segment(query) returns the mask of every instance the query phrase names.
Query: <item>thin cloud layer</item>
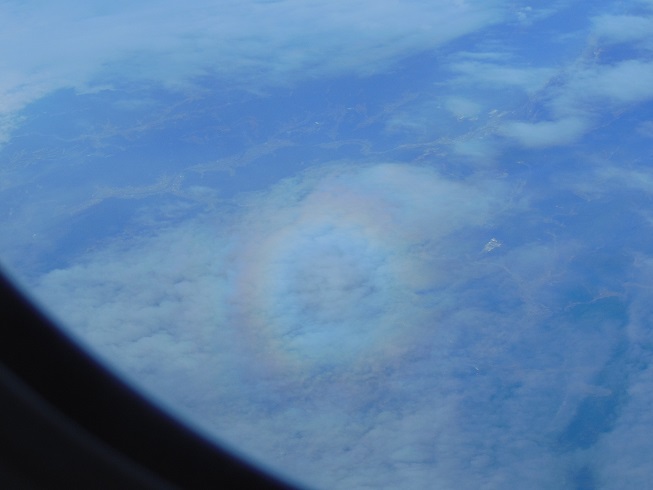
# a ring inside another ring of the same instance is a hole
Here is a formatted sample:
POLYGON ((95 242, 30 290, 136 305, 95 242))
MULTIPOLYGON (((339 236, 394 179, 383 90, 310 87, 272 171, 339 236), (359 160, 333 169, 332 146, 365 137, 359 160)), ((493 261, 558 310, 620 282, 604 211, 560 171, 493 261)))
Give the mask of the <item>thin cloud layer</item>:
MULTIPOLYGON (((650 35, 653 2, 627 3, 629 14, 563 1, 541 10, 502 2, 308 2, 284 0, 198 4, 191 7, 146 2, 126 8, 72 3, 67 11, 45 4, 38 10, 4 4, 5 39, 21 39, 30 57, 7 51, 0 77, 3 121, 11 130, 22 107, 60 87, 75 87, 62 112, 82 128, 41 139, 39 121, 20 135, 26 146, 11 148, 17 185, 6 206, 10 232, 1 242, 23 256, 25 238, 53 246, 30 271, 50 270, 35 281, 38 297, 76 337, 144 391, 207 433, 285 474, 320 488, 454 488, 640 488, 647 478, 650 389, 650 198, 653 179, 642 153, 653 132, 644 104, 653 101, 650 35), (245 102, 235 101, 221 89, 234 85, 250 92, 245 102), (169 94, 191 88, 196 92, 187 105, 169 94), (39 174, 50 148, 63 156, 39 174), (575 32, 554 16, 581 19, 575 32), (264 95, 272 86, 294 88, 274 97, 264 95), (78 92, 104 90, 92 104, 78 92), (145 110, 108 113, 122 104, 145 110), (160 117, 149 113, 148 105, 166 108, 160 117), (626 113, 615 131, 603 130, 626 113), (53 227, 66 236, 38 234, 53 227), (130 91, 132 80, 151 87, 130 91), (34 34, 53 32, 50 44, 34 34), (409 68, 391 73, 402 59, 409 68), (245 188, 260 190, 230 199, 245 188)), ((43 110, 59 110, 57 99, 43 110)))
POLYGON ((517 121, 508 122, 503 124, 499 130, 499 134, 515 139, 518 142, 523 146, 529 148, 538 148, 573 143, 587 130, 588 122, 580 118, 569 117, 565 119, 561 119, 554 121, 543 121, 532 123, 517 121))
POLYGON ((628 7, 635 13, 627 14, 605 13, 591 17, 588 31, 553 31, 551 45, 539 46, 538 40, 528 41, 527 47, 517 46, 518 41, 505 45, 501 42, 481 44, 478 50, 455 53, 449 61, 448 67, 452 75, 447 91, 458 96, 464 93, 483 109, 478 120, 488 119, 485 133, 501 136, 492 145, 502 147, 506 138, 509 143, 526 148, 541 148, 563 146, 581 141, 584 136, 637 104, 653 101, 653 65, 650 60, 653 48, 650 37, 653 14, 650 3, 635 2, 628 7), (497 109, 498 101, 506 94, 510 95, 503 102, 504 111, 499 121, 489 118, 497 109), (554 65, 547 63, 551 49, 560 51, 554 65))
POLYGON ((278 355, 295 361, 330 365, 351 364, 356 359, 379 355, 377 351, 399 349, 397 336, 408 335, 413 324, 429 310, 428 292, 442 286, 449 274, 446 257, 450 255, 441 241, 460 228, 482 224, 492 212, 492 203, 498 196, 480 194, 471 187, 445 181, 428 169, 393 165, 379 165, 367 168, 341 169, 338 174, 321 179, 309 194, 290 205, 266 206, 245 220, 253 230, 240 237, 232 304, 237 316, 235 322, 247 324, 265 344, 260 347, 269 355, 271 345, 280 345, 278 355))
POLYGON ((569 261, 580 252, 578 246, 560 239, 554 246, 528 242, 488 250, 489 231, 520 210, 506 184, 487 177, 452 181, 423 166, 380 164, 327 166, 284 181, 265 192, 241 198, 232 215, 210 216, 86 256, 73 266, 45 274, 37 288, 38 295, 78 337, 140 387, 202 429, 277 470, 319 488, 396 487, 406 481, 414 487, 503 488, 520 483, 539 488, 557 486, 575 467, 563 447, 583 401, 611 393, 595 379, 609 360, 621 327, 619 318, 596 319, 604 303, 598 298, 577 311, 556 292, 579 279, 569 271, 569 261), (570 313, 560 316, 560 300, 570 313))
MULTIPOLYGON (((169 310, 180 302, 204 300, 204 307, 189 310, 203 315, 198 323, 218 333, 236 324, 240 342, 286 368, 319 369, 351 364, 384 351, 398 349, 399 339, 411 332, 411 324, 422 323, 432 304, 431 294, 450 281, 450 269, 461 250, 453 250, 450 236, 463 229, 479 227, 488 221, 503 200, 498 183, 484 191, 472 183, 458 183, 441 178, 432 169, 391 164, 368 166, 340 166, 312 171, 299 178, 287 180, 270 191, 246 199, 241 205, 245 211, 210 227, 212 237, 207 235, 207 223, 189 224, 151 240, 160 253, 140 257, 146 245, 137 243, 127 251, 113 250, 117 257, 91 256, 69 269, 50 272, 42 282, 49 295, 64 294, 54 302, 65 301, 69 288, 80 288, 80 295, 69 307, 79 304, 79 308, 65 314, 99 345, 107 346, 106 331, 90 318, 77 317, 100 309, 99 322, 109 325, 124 324, 126 319, 115 317, 128 311, 135 316, 121 334, 142 337, 161 320, 160 312, 170 325, 188 325, 188 319, 171 319, 169 310), (145 271, 165 277, 153 282, 164 287, 158 291, 143 287, 139 283, 153 284, 145 271), (113 302, 134 301, 136 310, 117 307, 113 302), (115 269, 115 262, 123 264, 125 269, 115 269)), ((486 240, 465 246, 469 253, 481 251, 486 240)))
POLYGON ((0 6, 0 111, 6 117, 47 94, 62 88, 74 88, 80 91, 100 89, 136 81, 180 88, 192 83, 193 77, 214 74, 228 85, 259 90, 278 85, 291 85, 300 80, 343 74, 369 74, 390 69, 397 59, 437 47, 504 18, 504 1, 464 2, 452 0, 399 2, 395 1, 375 2, 360 0, 345 2, 283 0, 278 2, 251 1, 195 2, 182 8, 177 2, 140 2, 126 8, 118 2, 107 6, 86 2, 11 4, 0 6))
MULTIPOLYGON (((469 271, 466 261, 481 257, 488 236, 476 234, 502 209, 504 188, 498 183, 451 182, 428 168, 387 164, 328 167, 285 182, 271 190, 241 202, 243 211, 228 219, 191 223, 136 242, 91 255, 67 269, 52 271, 42 278, 37 294, 47 304, 58 304, 56 313, 81 339, 144 388, 175 409, 184 411, 219 436, 253 453, 278 446, 286 452, 307 451, 308 465, 327 463, 318 481, 330 487, 329 469, 351 472, 341 478, 372 478, 383 458, 412 459, 420 454, 419 427, 407 427, 401 437, 407 448, 377 449, 363 477, 352 471, 358 457, 316 455, 353 442, 348 434, 318 433, 336 424, 340 432, 348 423, 361 424, 352 437, 372 430, 365 445, 387 437, 388 426, 399 432, 405 424, 425 424, 432 416, 422 412, 431 403, 411 397, 413 423, 403 417, 398 406, 367 421, 361 405, 382 394, 383 372, 397 372, 389 380, 391 390, 421 390, 428 370, 422 343, 452 337, 451 325, 441 319, 452 282, 464 281, 469 271), (307 431, 305 442, 274 435, 289 430, 307 431), (294 419, 308 404, 317 404, 315 415, 294 419), (261 412, 271 412, 269 419, 258 420, 261 412), (359 393, 366 379, 374 384, 359 393), (410 358, 417 353, 423 360, 416 363, 410 358)), ((306 473, 285 457, 271 462, 297 477, 306 473)), ((441 367, 433 366, 435 378, 447 379, 441 367)))

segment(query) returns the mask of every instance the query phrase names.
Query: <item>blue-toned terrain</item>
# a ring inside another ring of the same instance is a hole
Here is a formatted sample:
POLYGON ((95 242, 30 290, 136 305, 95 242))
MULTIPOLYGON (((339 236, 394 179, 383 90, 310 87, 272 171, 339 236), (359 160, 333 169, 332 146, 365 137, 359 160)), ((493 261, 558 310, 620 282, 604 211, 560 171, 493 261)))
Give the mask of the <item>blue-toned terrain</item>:
POLYGON ((182 8, 172 1, 122 4, 5 2, 0 13, 0 263, 75 338, 144 393, 209 436, 276 473, 309 488, 528 489, 643 489, 653 478, 653 410, 653 4, 650 0, 529 2, 500 0, 324 1, 199 1, 182 8))

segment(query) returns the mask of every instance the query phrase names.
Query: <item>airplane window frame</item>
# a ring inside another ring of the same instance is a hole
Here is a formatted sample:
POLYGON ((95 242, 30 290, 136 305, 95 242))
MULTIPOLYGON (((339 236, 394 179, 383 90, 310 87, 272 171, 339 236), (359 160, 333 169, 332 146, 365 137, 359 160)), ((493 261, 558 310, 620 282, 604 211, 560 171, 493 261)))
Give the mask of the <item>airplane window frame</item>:
POLYGON ((75 488, 227 488, 289 489, 294 488, 224 450, 200 436, 147 400, 112 374, 69 338, 21 292, 4 273, 0 271, 0 450, 0 484, 18 488, 43 488, 62 487, 75 488))

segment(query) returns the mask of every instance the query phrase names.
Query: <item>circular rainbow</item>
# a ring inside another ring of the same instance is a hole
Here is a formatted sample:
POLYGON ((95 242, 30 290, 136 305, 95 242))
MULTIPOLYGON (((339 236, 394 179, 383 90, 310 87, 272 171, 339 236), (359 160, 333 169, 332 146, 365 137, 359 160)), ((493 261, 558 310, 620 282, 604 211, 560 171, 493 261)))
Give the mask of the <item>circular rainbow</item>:
POLYGON ((429 309, 435 289, 447 276, 442 257, 442 239, 464 224, 477 221, 488 212, 488 200, 473 196, 471 186, 446 180, 430 168, 395 164, 380 164, 361 167, 336 166, 297 180, 285 182, 268 194, 258 197, 240 222, 239 244, 233 254, 233 289, 228 301, 229 321, 238 331, 239 343, 245 344, 259 365, 281 367, 350 368, 362 359, 392 357, 401 351, 418 327, 434 317, 429 309))

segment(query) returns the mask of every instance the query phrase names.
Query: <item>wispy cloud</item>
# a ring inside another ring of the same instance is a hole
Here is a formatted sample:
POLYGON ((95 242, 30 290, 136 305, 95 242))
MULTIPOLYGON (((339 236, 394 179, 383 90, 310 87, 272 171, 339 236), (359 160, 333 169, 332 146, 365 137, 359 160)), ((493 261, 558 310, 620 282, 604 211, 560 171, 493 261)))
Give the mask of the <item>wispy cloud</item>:
MULTIPOLYGON (((649 202, 653 179, 645 166, 633 163, 627 171, 608 156, 582 155, 582 169, 568 152, 559 160, 550 148, 575 143, 615 114, 653 98, 653 73, 646 31, 652 15, 643 7, 638 15, 598 14, 582 32, 557 32, 553 43, 577 42, 561 60, 531 46, 481 39, 476 47, 424 57, 432 64, 419 71, 433 77, 385 99, 362 102, 356 121, 371 134, 337 135, 309 149, 360 144, 366 160, 317 166, 259 191, 227 200, 199 176, 228 168, 235 174, 279 149, 295 149, 301 139, 288 132, 230 156, 218 155, 175 167, 175 177, 80 192, 81 197, 57 197, 65 206, 46 205, 53 215, 92 209, 100 202, 171 195, 208 204, 208 211, 108 243, 35 280, 35 293, 76 336, 144 391, 211 434, 282 471, 322 488, 399 488, 407 482, 418 488, 575 488, 588 467, 597 487, 642 486, 648 433, 650 396, 650 261, 642 251, 649 234, 619 227, 652 225, 653 219, 631 202, 649 202), (379 155, 395 155, 408 148, 422 164, 381 163, 379 155), (378 150, 374 139, 396 134, 397 148, 378 150), (522 157, 544 165, 529 173, 522 157), (549 161, 564 169, 551 174, 549 161), (457 166, 460 155, 474 163, 457 166)), ((428 1, 348 2, 284 0, 280 1, 201 3, 182 8, 172 3, 141 3, 128 9, 71 2, 69 10, 44 4, 42 10, 3 6, 6 22, 0 40, 21 39, 28 57, 8 50, 0 63, 2 110, 9 128, 22 107, 56 89, 101 90, 130 80, 183 90, 198 76, 259 92, 312 79, 387 72, 399 58, 437 48, 504 19, 516 36, 554 12, 500 2, 428 1), (50 44, 37 34, 46 24, 52 37, 50 44)), ((23 234, 54 220, 42 210, 46 190, 15 212, 23 234), (23 226, 34 215, 38 225, 23 226)), ((651 136, 651 122, 639 120, 634 133, 651 136)), ((131 135, 149 131, 147 124, 133 128, 131 135)))
POLYGON ((510 121, 503 124, 499 129, 499 134, 512 138, 525 147, 532 148, 544 147, 560 145, 576 141, 588 129, 588 122, 580 118, 569 117, 569 118, 552 121, 541 121, 532 123, 517 121, 510 121))
POLYGON ((610 397, 610 390, 597 377, 608 362, 622 325, 609 315, 597 322, 610 295, 572 302, 560 295, 580 279, 569 265, 583 248, 562 238, 550 243, 504 240, 502 247, 487 253, 487 243, 518 213, 529 211, 503 180, 477 176, 454 181, 427 167, 392 164, 349 164, 316 168, 265 191, 238 199, 235 214, 208 215, 150 236, 88 254, 72 266, 45 274, 37 288, 38 294, 75 333, 143 389, 203 429, 281 471, 321 488, 392 487, 404 482, 421 487, 498 488, 521 481, 539 487, 556 485, 569 470, 569 452, 550 442, 552 437, 564 438, 574 423, 578 406, 590 397, 610 397))
MULTIPOLYGON (((449 80, 440 82, 427 103, 415 103, 415 118, 408 112, 399 120, 415 126, 421 124, 435 136, 434 128, 446 127, 448 116, 433 100, 459 100, 464 96, 467 106, 474 104, 474 123, 469 134, 450 135, 449 144, 454 153, 471 156, 469 148, 480 147, 491 153, 506 142, 527 148, 561 146, 573 143, 632 105, 653 100, 653 66, 650 60, 652 46, 649 33, 653 20, 651 9, 641 8, 638 15, 602 14, 592 17, 588 33, 557 31, 550 41, 566 46, 563 64, 557 56, 555 65, 548 64, 547 46, 508 44, 483 42, 477 51, 456 52, 448 60, 449 80), (496 117, 498 107, 503 107, 500 116, 496 117), (614 55, 615 48, 621 50, 619 56, 614 55)), ((538 19, 537 10, 517 11, 538 19)), ((482 163, 484 155, 480 152, 475 159, 482 163)), ((460 121, 462 112, 452 115, 460 121)))
POLYGON ((120 3, 106 6, 70 1, 63 4, 5 4, 0 9, 0 111, 6 115, 59 88, 73 88, 83 91, 134 81, 182 87, 203 74, 215 74, 227 84, 259 90, 270 86, 290 84, 313 77, 343 74, 367 74, 388 70, 397 58, 431 49, 500 20, 504 15, 505 1, 499 0, 489 2, 446 0, 434 2, 415 0, 410 2, 355 0, 345 4, 326 1, 305 2, 294 0, 265 2, 249 1, 197 2, 182 8, 175 2, 139 2, 126 9, 120 3))
MULTIPOLYGON (((501 182, 451 181, 424 167, 384 164, 326 167, 284 182, 269 191, 241 201, 241 212, 228 218, 214 216, 83 257, 76 265, 44 275, 37 290, 45 304, 58 304, 56 315, 89 345, 148 391, 221 437, 291 473, 303 474, 306 470, 292 466, 297 450, 310 456, 302 458, 319 484, 343 487, 354 481, 376 481, 384 457, 401 466, 414 465, 424 481, 433 474, 432 461, 423 461, 422 448, 435 434, 420 435, 421 425, 432 425, 435 433, 447 434, 446 421, 455 414, 456 396, 448 395, 438 401, 433 398, 460 387, 455 371, 476 374, 475 360, 438 359, 459 336, 450 316, 451 284, 468 282, 476 273, 467 263, 489 256, 482 251, 489 237, 481 231, 504 209, 508 193, 501 182), (366 404, 381 402, 367 413, 366 404), (352 471, 361 464, 368 469, 352 471)), ((468 315, 488 315, 471 307, 468 315)))

